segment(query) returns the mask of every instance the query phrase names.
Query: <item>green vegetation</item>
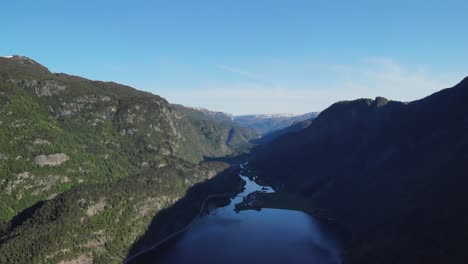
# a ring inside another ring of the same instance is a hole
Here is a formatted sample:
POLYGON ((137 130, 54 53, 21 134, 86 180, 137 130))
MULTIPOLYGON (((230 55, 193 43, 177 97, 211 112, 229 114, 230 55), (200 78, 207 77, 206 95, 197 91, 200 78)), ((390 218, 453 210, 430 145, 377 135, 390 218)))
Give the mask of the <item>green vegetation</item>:
POLYGON ((95 263, 117 263, 122 262, 132 244, 144 233, 154 216, 161 210, 170 206, 185 195, 186 190, 196 183, 206 180, 211 170, 211 175, 225 169, 226 165, 219 163, 210 163, 195 167, 177 160, 177 165, 169 165, 155 171, 149 170, 130 177, 126 177, 109 184, 83 184, 65 192, 50 200, 44 202, 33 214, 20 224, 9 229, 1 239, 0 252, 0 263, 54 263, 64 260, 77 258, 81 256, 91 256, 95 263))
MULTIPOLYGON (((0 263, 23 263, 48 263, 71 257, 90 257, 79 253, 88 252, 95 261, 122 260, 131 244, 143 232, 153 216, 160 208, 149 210, 147 215, 136 217, 137 208, 144 206, 144 202, 166 206, 175 202, 192 185, 208 175, 193 176, 189 173, 201 173, 196 166, 206 157, 220 157, 240 152, 249 147, 249 141, 257 135, 251 130, 210 118, 195 118, 158 96, 119 84, 94 81, 64 74, 53 74, 43 66, 28 58, 16 56, 12 58, 0 58, 0 234, 1 238, 0 263), (105 210, 91 217, 86 215, 86 207, 105 202, 105 210), (94 237, 100 244, 105 239, 105 246, 85 246, 94 237)), ((215 171, 205 170, 212 177, 215 171)))

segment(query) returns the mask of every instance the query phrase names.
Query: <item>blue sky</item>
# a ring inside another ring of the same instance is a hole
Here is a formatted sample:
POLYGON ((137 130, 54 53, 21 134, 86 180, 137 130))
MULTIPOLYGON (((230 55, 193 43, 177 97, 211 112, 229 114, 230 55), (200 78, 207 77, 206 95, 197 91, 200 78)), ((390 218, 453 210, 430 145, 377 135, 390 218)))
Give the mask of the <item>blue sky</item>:
POLYGON ((15 0, 2 3, 0 22, 0 56, 18 54, 30 57, 45 65, 55 72, 64 72, 98 80, 110 80, 126 84, 161 95, 171 102, 240 114, 257 113, 299 113, 323 110, 335 101, 380 96, 406 101, 417 99, 443 88, 452 86, 468 74, 467 1, 325 1, 265 0, 129 1, 29 1, 15 0))

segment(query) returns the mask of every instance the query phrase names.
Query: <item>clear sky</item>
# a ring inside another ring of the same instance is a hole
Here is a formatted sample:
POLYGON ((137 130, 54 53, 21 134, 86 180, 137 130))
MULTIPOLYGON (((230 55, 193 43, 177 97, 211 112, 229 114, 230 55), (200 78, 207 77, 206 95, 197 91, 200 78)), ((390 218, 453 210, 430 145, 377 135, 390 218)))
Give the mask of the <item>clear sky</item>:
POLYGON ((420 98, 442 88, 452 86, 468 74, 468 1, 419 1, 415 0, 365 1, 226 0, 108 1, 101 0, 59 1, 14 0, 2 2, 0 20, 0 56, 18 54, 33 58, 55 72, 64 72, 98 80, 110 80, 126 84, 161 95, 171 102, 240 114, 257 113, 300 113, 323 110, 335 101, 379 96, 406 101, 420 98))

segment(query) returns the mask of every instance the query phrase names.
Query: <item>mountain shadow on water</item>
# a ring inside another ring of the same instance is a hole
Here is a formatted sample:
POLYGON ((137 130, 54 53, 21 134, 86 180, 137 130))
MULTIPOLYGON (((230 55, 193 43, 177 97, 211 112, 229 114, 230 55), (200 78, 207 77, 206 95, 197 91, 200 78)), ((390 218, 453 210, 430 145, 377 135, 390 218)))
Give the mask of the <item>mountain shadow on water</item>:
POLYGON ((233 167, 229 167, 206 181, 196 184, 187 191, 185 196, 169 207, 160 211, 153 219, 145 234, 139 238, 129 251, 127 258, 127 263, 151 263, 161 252, 172 244, 177 237, 168 240, 152 250, 147 250, 155 245, 188 226, 198 216, 202 213, 202 205, 207 197, 216 195, 213 199, 209 199, 210 206, 221 206, 226 205, 230 202, 230 198, 234 196, 241 190, 244 183, 237 175, 237 169, 233 167))

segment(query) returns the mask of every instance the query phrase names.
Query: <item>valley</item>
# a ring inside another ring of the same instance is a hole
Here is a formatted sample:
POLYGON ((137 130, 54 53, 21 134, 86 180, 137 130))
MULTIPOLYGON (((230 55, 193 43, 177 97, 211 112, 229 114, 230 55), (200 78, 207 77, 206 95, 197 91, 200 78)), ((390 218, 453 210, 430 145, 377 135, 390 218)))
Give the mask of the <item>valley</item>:
POLYGON ((1 6, 0 79, 0 264, 375 264, 468 264, 468 191, 468 37, 466 33, 468 1, 304 1, 250 1, 138 1, 92 0, 70 1, 43 0, 39 1, 3 1, 1 6))
POLYGON ((465 197, 468 148, 466 108, 468 97, 468 80, 464 80, 457 85, 416 101, 404 103, 381 98, 337 102, 319 114, 311 113, 301 116, 239 116, 173 104, 159 96, 116 83, 95 81, 61 73, 52 73, 46 67, 25 56, 0 57, 0 263, 189 263, 194 261, 204 263, 306 263, 312 261, 324 263, 457 263, 468 258, 461 246, 468 235, 465 197))
POLYGON ((271 188, 259 185, 250 177, 244 176, 250 172, 242 168, 239 172, 239 176, 245 183, 242 192, 234 196, 227 205, 210 210, 207 215, 200 218, 176 239, 137 256, 129 258, 127 263, 241 263, 303 263, 307 262, 330 263, 341 263, 340 254, 340 240, 337 232, 330 223, 315 218, 300 211, 283 209, 274 209, 259 207, 239 210, 239 205, 248 201, 248 196, 257 193, 265 194, 274 192, 271 188), (219 244, 219 240, 223 240, 223 245, 219 244))

